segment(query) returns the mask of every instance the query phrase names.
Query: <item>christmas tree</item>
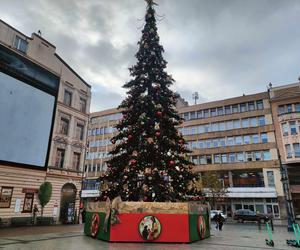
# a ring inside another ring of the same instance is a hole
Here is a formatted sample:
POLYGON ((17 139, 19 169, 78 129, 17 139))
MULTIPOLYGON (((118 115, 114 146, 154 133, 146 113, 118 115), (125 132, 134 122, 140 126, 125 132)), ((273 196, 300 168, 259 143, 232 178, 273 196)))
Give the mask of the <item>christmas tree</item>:
POLYGON ((153 0, 147 0, 147 6, 144 27, 142 31, 142 37, 138 43, 139 49, 136 55, 137 61, 136 65, 129 69, 132 79, 122 87, 129 89, 126 98, 119 107, 122 111, 123 118, 116 127, 119 133, 111 140, 115 147, 110 153, 113 157, 107 163, 108 168, 104 178, 106 184, 102 190, 102 198, 113 198, 119 196, 126 201, 186 201, 190 194, 195 192, 196 175, 192 171, 192 165, 185 154, 189 152, 185 146, 185 141, 176 128, 182 121, 176 110, 176 101, 179 96, 169 89, 174 81, 171 76, 166 73, 165 69, 167 64, 162 55, 164 49, 159 43, 159 38, 156 25, 156 19, 153 0))

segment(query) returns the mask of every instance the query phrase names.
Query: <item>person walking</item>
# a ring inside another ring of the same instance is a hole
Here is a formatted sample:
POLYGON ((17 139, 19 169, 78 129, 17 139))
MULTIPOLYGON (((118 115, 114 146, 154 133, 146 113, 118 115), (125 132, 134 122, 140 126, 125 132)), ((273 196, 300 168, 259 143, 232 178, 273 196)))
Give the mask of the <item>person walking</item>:
POLYGON ((215 229, 218 229, 219 228, 218 221, 218 213, 214 213, 216 214, 213 216, 213 221, 215 221, 215 229))
POLYGON ((220 212, 217 216, 218 228, 221 232, 222 230, 224 219, 223 217, 220 212))
POLYGON ((36 217, 38 212, 39 214, 39 210, 37 204, 35 204, 33 210, 33 219, 32 224, 35 225, 36 223, 36 217))

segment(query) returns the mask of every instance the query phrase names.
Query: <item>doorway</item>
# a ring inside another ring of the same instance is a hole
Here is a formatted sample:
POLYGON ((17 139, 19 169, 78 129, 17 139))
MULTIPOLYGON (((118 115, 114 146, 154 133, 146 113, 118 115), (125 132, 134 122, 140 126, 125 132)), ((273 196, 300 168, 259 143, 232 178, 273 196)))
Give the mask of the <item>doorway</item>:
POLYGON ((75 185, 71 183, 67 183, 62 187, 61 194, 60 213, 60 221, 64 224, 71 224, 75 223, 75 215, 76 213, 75 208, 75 204, 76 194, 77 190, 75 185))

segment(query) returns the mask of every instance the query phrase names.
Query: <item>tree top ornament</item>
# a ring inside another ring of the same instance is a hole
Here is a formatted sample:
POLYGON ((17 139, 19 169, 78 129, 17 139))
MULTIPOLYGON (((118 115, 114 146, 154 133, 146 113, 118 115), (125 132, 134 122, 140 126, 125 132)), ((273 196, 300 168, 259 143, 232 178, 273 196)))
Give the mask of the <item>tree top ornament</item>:
POLYGON ((144 0, 147 2, 148 6, 158 5, 152 0, 144 0))

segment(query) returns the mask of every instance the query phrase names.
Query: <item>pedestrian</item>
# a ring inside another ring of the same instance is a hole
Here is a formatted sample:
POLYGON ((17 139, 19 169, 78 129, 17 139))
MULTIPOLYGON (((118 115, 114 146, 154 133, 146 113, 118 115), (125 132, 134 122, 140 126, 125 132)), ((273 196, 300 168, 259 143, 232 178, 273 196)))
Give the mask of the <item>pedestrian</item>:
POLYGON ((218 221, 218 213, 214 213, 216 214, 213 216, 213 221, 215 221, 215 225, 216 223, 215 228, 218 229, 219 228, 218 221))
POLYGON ((217 216, 218 228, 221 232, 222 231, 223 223, 224 220, 222 215, 220 212, 217 216))
POLYGON ((39 214, 39 210, 37 204, 35 204, 33 210, 33 225, 36 224, 36 218, 38 212, 39 214))

